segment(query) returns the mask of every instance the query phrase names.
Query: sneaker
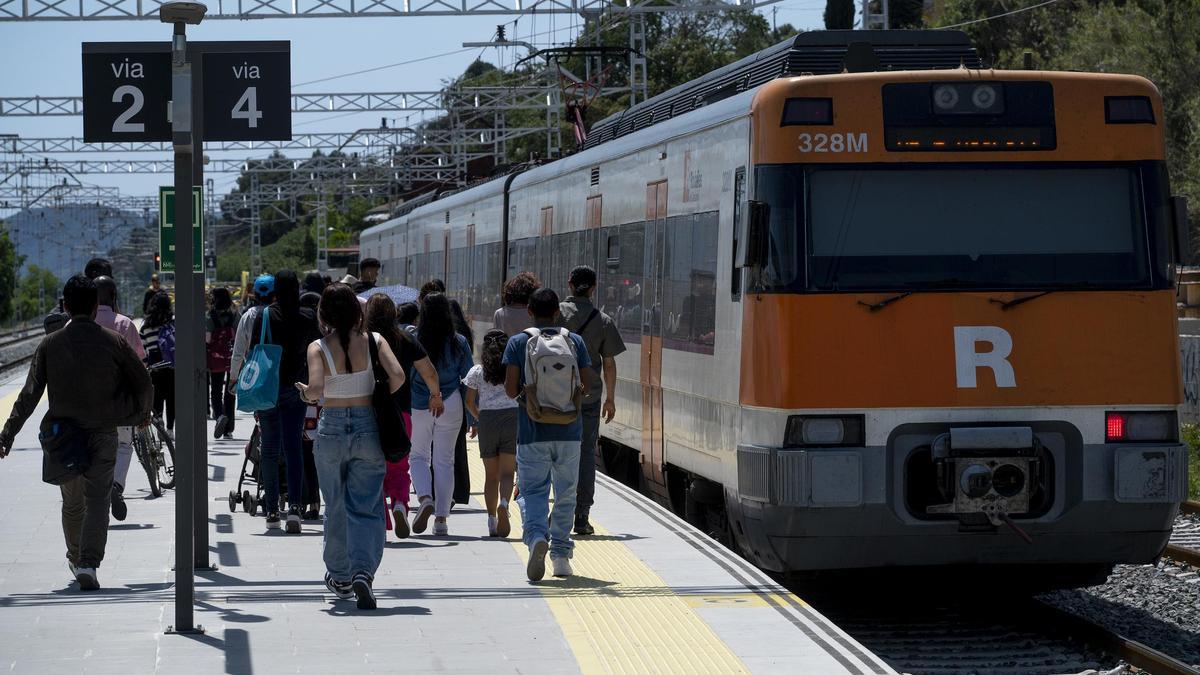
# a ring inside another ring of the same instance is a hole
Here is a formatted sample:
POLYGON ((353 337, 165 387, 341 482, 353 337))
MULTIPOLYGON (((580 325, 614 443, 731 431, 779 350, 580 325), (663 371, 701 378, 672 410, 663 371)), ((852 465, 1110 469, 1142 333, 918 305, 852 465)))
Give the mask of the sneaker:
POLYGON ((219 439, 227 435, 228 431, 229 420, 230 418, 226 415, 222 415, 216 419, 213 435, 214 439, 219 439))
POLYGON ((573 572, 569 559, 565 557, 551 557, 552 569, 553 576, 558 577, 567 577, 572 576, 573 572))
POLYGON ((223 437, 223 439, 228 440, 233 440, 233 437, 231 433, 226 433, 223 437))
POLYGON ((448 524, 446 518, 439 518, 434 521, 432 533, 435 536, 448 536, 448 524))
POLYGON ((403 539, 410 536, 410 529, 407 517, 407 507, 401 506, 392 510, 392 514, 394 525, 394 532, 397 538, 403 539))
POLYGON ((110 508, 113 518, 119 521, 123 521, 127 518, 128 508, 123 497, 123 488, 120 484, 113 483, 112 487, 110 508))
POLYGON ((548 542, 543 538, 537 538, 530 548, 530 556, 527 565, 527 576, 530 581, 539 581, 544 577, 545 571, 545 560, 548 550, 548 542))
POLYGON ((377 606, 376 600, 373 594, 372 583, 372 578, 364 572, 360 572, 354 575, 351 585, 354 594, 357 598, 357 607, 361 610, 374 610, 377 606))
POLYGON ((286 519, 286 532, 290 534, 301 534, 301 512, 299 506, 292 506, 289 510, 286 519))
POLYGON ((497 516, 493 515, 489 515, 487 520, 489 537, 498 537, 498 521, 497 516))
POLYGON ((335 580, 327 571, 325 578, 325 587, 339 599, 343 600, 347 600, 355 596, 351 586, 351 582, 344 582, 335 580))
POLYGON ((88 568, 80 567, 75 569, 75 576, 82 591, 92 591, 99 590, 100 586, 98 582, 97 572, 95 568, 88 568))
POLYGON ((303 515, 303 520, 312 521, 320 520, 320 513, 319 504, 310 504, 304 512, 303 515))
POLYGON ((424 499, 421 503, 418 509, 412 524, 412 531, 418 534, 423 533, 427 527, 428 521, 434 510, 433 502, 429 499, 424 499))
POLYGON ((266 525, 268 529, 279 529, 281 525, 280 517, 278 511, 270 511, 266 517, 266 525))
POLYGON ((496 536, 503 538, 507 537, 511 531, 510 515, 509 514, 507 501, 502 501, 497 512, 496 536))
POLYGON ((590 535, 594 534, 594 528, 590 523, 587 515, 583 515, 579 516, 576 516, 574 524, 574 534, 582 536, 590 535))

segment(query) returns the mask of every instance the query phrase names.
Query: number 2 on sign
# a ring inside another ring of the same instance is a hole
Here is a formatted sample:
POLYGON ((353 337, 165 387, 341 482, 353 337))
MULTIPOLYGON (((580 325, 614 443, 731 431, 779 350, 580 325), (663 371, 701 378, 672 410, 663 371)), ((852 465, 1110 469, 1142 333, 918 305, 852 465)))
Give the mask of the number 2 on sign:
POLYGON ((799 137, 799 151, 806 153, 833 153, 856 152, 867 152, 868 146, 868 138, 866 133, 834 133, 830 134, 820 133, 815 134, 803 133, 799 137))
POLYGON ((263 116, 262 112, 257 109, 257 100, 256 87, 248 87, 232 109, 231 116, 234 119, 243 119, 247 120, 249 128, 257 128, 259 119, 263 116))

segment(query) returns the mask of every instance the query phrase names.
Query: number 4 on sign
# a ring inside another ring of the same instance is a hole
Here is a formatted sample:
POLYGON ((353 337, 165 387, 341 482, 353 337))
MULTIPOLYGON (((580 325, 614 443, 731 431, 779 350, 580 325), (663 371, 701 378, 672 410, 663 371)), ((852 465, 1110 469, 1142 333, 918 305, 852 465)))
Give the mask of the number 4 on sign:
POLYGON ((248 87, 232 109, 231 116, 234 119, 243 119, 247 120, 249 128, 257 128, 259 119, 263 116, 262 112, 257 109, 257 98, 256 87, 248 87))

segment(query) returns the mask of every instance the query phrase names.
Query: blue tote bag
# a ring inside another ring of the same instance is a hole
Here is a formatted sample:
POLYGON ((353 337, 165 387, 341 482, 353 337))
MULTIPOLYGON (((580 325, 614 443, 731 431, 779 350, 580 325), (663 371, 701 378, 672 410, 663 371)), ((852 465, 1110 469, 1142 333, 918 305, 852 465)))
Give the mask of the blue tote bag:
POLYGON ((282 346, 271 344, 271 337, 269 309, 264 308, 262 315, 262 325, 259 344, 255 345, 242 369, 237 382, 237 409, 244 412, 254 412, 276 407, 279 392, 280 374, 280 365, 282 357, 282 346))

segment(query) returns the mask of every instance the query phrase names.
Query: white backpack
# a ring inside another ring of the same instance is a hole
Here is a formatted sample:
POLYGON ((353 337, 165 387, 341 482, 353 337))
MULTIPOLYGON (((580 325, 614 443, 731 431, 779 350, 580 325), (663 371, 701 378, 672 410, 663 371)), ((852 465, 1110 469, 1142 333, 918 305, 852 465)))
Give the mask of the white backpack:
POLYGON ((524 369, 525 378, 524 401, 528 415, 533 421, 546 424, 570 424, 578 418, 582 399, 581 379, 575 345, 566 329, 553 329, 549 332, 536 328, 530 328, 524 331, 529 337, 527 345, 524 369))

